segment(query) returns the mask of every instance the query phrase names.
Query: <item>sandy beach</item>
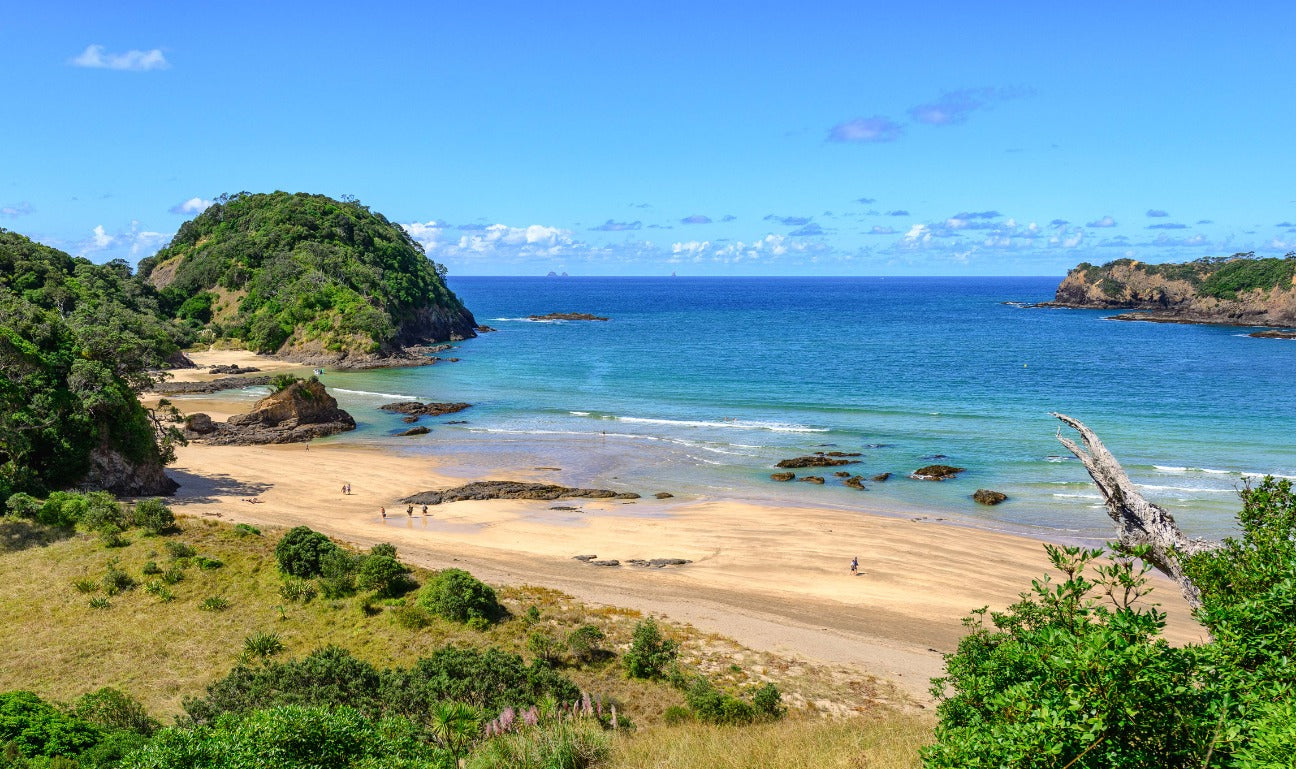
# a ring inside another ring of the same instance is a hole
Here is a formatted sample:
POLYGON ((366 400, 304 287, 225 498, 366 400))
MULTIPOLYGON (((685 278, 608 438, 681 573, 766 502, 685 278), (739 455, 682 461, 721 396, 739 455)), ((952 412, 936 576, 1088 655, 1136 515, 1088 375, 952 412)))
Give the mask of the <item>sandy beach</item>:
MULTIPOLYGON (((1041 541, 938 522, 939 513, 908 518, 811 507, 741 503, 722 500, 591 500, 462 502, 430 507, 426 518, 417 507, 411 517, 398 499, 422 490, 446 488, 462 482, 437 473, 454 464, 454 456, 408 457, 346 443, 345 438, 321 443, 247 447, 188 445, 168 472, 182 485, 173 503, 180 514, 278 526, 305 525, 362 546, 386 540, 397 545, 405 560, 435 569, 456 565, 499 584, 532 584, 558 589, 591 603, 629 607, 727 636, 749 647, 850 668, 894 682, 916 702, 928 702, 928 678, 942 674, 942 654, 953 650, 964 631, 961 619, 978 607, 1004 608, 1049 568, 1041 541), (572 557, 595 554, 600 559, 684 558, 692 564, 661 569, 592 566, 572 557), (849 575, 850 559, 860 560, 860 576, 849 575)), ((1168 638, 1179 644, 1203 637, 1173 585, 1158 576, 1153 598, 1169 616, 1168 638)), ((562 470, 502 466, 487 479, 564 482, 562 470)), ((241 403, 218 397, 184 400, 185 411, 203 410, 220 420, 241 403)), ((275 361, 221 352, 222 358, 268 370, 275 361)), ((193 355, 199 364, 210 365, 212 352, 193 355)))

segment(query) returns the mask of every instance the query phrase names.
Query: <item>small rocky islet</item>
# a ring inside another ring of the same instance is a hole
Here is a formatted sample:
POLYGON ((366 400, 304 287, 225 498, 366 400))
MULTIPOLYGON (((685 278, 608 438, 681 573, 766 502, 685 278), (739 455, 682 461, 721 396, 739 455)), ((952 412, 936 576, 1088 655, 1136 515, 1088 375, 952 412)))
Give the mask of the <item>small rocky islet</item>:
POLYGON ((338 407, 337 402, 316 378, 294 381, 279 391, 260 399, 248 413, 231 416, 226 422, 215 422, 209 415, 200 412, 189 415, 185 420, 184 433, 188 439, 215 445, 256 445, 307 442, 313 439, 355 429, 356 423, 351 415, 338 407))

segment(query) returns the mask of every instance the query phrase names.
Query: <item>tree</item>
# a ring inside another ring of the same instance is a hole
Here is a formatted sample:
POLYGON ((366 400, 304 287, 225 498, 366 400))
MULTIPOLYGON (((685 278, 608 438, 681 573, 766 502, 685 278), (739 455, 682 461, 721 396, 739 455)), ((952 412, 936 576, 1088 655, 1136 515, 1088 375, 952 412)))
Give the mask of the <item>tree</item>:
POLYGON ((587 664, 597 660, 604 653, 599 644, 606 638, 605 633, 595 625, 587 624, 574 629, 568 636, 566 641, 568 649, 577 660, 587 664))
POLYGON ((402 591, 408 582, 407 575, 410 570, 392 556, 384 555, 369 555, 362 560, 356 575, 356 586, 362 590, 371 590, 382 597, 391 597, 402 591))
POLYGON ((494 590, 465 571, 451 568, 441 571, 420 591, 417 601, 420 606, 437 615, 449 620, 463 623, 475 619, 492 622, 501 616, 503 609, 499 604, 494 590))
POLYGON ((678 653, 678 642, 664 638, 656 622, 651 617, 636 624, 630 648, 623 657, 628 676, 632 678, 657 679, 663 676, 667 667, 674 661, 678 653))
POLYGON ((174 512, 163 502, 159 499, 143 499, 136 502, 133 512, 133 521, 135 525, 140 527, 152 534, 160 534, 171 528, 175 522, 174 512))

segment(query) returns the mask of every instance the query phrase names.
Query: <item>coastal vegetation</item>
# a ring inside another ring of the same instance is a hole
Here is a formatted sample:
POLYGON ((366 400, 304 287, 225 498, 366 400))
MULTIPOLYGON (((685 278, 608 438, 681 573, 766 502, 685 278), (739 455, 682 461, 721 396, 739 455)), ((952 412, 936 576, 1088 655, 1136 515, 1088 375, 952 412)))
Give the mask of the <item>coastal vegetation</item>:
POLYGON ((474 336, 472 316, 445 283, 445 269, 426 257, 422 247, 401 227, 353 199, 337 200, 321 195, 280 192, 257 194, 243 192, 219 197, 211 207, 182 225, 168 246, 140 263, 140 273, 159 290, 163 309, 190 327, 204 341, 233 340, 259 353, 390 354, 403 345, 474 336))
POLYGON ((0 620, 8 630, 0 640, 0 691, 14 706, 0 706, 0 766, 150 767, 265 766, 272 755, 281 767, 315 765, 382 767, 511 765, 582 766, 703 765, 714 752, 733 754, 732 766, 801 765, 797 752, 823 735, 819 766, 843 765, 862 756, 906 756, 888 766, 914 766, 929 725, 924 719, 878 710, 867 720, 832 721, 813 715, 807 700, 841 696, 828 673, 779 677, 783 665, 732 656, 718 640, 618 609, 591 609, 553 591, 530 587, 486 586, 459 569, 431 572, 403 563, 390 544, 359 553, 304 527, 287 531, 187 518, 170 520, 156 501, 125 507, 105 495, 61 495, 45 499, 18 495, 1 523, 0 620), (489 589, 499 610, 482 609, 491 623, 461 623, 420 607, 422 593, 441 582, 463 602, 474 603, 489 589), (637 648, 663 669, 659 678, 632 678, 625 659, 637 648), (85 520, 125 522, 118 545, 108 547, 85 520), (556 640, 544 655, 532 652, 529 641, 537 632, 556 640), (351 589, 330 594, 331 584, 350 575, 351 589), (676 733, 697 753, 682 758, 676 733), (33 514, 49 504, 48 526, 33 514))

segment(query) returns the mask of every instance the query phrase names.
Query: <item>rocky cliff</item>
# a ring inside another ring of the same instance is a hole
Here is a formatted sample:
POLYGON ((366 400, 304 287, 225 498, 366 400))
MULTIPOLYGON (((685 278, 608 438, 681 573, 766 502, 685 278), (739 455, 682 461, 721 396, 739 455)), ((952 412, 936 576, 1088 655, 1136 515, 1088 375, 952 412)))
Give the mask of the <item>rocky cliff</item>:
POLYGON ((1099 309, 1125 309, 1143 311, 1119 317, 1177 322, 1267 326, 1287 326, 1296 324, 1296 253, 1282 258, 1258 259, 1249 254, 1237 254, 1230 257, 1210 258, 1179 264, 1148 264, 1123 258, 1101 266, 1082 264, 1071 270, 1058 287, 1052 306, 1099 309))

